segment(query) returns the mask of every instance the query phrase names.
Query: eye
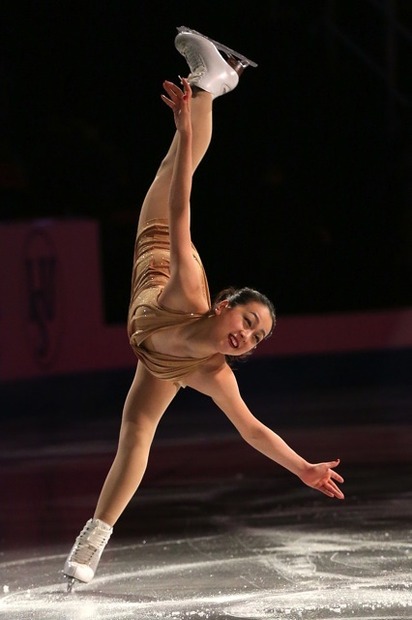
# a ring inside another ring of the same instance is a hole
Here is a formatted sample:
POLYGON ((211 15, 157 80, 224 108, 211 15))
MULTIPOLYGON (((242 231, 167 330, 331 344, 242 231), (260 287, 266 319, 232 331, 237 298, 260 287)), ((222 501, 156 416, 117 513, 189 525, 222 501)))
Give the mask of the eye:
POLYGON ((257 335, 254 336, 256 344, 259 344, 261 340, 259 336, 257 335))
POLYGON ((251 320, 247 317, 245 317, 245 321, 249 328, 250 328, 252 324, 251 320))

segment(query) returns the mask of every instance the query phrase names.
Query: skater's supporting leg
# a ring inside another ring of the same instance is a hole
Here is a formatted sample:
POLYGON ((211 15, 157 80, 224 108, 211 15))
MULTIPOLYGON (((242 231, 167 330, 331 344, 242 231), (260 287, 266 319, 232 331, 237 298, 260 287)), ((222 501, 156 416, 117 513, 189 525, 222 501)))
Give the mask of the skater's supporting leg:
POLYGON ((176 387, 173 383, 157 380, 139 362, 134 379, 125 402, 117 453, 100 495, 94 516, 108 524, 113 526, 136 491, 144 474, 154 434, 158 424, 165 410, 176 394, 176 387))
POLYGON ((102 553, 112 533, 112 527, 130 500, 140 483, 146 468, 150 448, 157 425, 165 410, 177 392, 174 384, 156 379, 139 363, 135 376, 125 402, 117 454, 103 486, 93 518, 88 521, 76 541, 65 563, 63 572, 68 580, 68 591, 71 591, 75 580, 86 583, 93 579, 102 553))

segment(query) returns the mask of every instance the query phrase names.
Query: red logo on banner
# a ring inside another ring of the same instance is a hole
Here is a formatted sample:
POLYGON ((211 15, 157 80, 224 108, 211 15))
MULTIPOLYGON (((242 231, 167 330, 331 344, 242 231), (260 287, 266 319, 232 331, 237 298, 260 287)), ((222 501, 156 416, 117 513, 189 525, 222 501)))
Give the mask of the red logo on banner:
POLYGON ((30 232, 25 244, 24 265, 26 288, 27 310, 26 319, 28 343, 36 362, 43 368, 49 368, 53 362, 59 344, 61 329, 61 284, 60 267, 55 248, 51 237, 44 228, 34 228, 30 232))

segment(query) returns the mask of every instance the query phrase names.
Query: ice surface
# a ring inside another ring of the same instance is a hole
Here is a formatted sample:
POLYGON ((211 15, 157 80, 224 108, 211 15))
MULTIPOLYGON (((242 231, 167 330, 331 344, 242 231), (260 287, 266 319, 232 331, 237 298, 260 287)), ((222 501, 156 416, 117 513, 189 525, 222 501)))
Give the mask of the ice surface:
MULTIPOLYGON (((261 485, 261 491, 241 500, 236 494, 244 495, 245 488, 224 489, 232 497, 232 507, 243 505, 243 512, 236 515, 218 509, 211 515, 206 534, 194 533, 183 519, 181 533, 145 537, 145 541, 125 540, 113 542, 105 553, 96 578, 91 584, 78 586, 73 594, 67 594, 60 572, 65 556, 60 549, 37 549, 26 555, 3 554, 0 570, 4 590, 0 600, 0 618, 10 620, 153 620, 157 619, 330 620, 410 620, 412 615, 411 566, 412 549, 411 530, 411 496, 406 492, 394 496, 367 499, 349 498, 345 506, 305 498, 282 502, 261 485)), ((213 491, 192 491, 192 503, 213 499, 213 491)), ((191 492, 189 488, 178 500, 188 503, 191 492)), ((157 508, 162 500, 151 493, 152 502, 157 508)))

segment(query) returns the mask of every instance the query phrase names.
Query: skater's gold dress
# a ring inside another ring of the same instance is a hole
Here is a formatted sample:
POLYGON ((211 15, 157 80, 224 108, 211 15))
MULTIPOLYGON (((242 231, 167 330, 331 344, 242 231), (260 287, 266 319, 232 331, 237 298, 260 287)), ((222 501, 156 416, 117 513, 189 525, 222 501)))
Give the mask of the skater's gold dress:
MULTIPOLYGON (((155 377, 173 382, 180 386, 185 386, 184 377, 191 373, 207 362, 212 356, 200 358, 180 357, 159 353, 150 348, 150 337, 155 333, 172 327, 185 325, 204 318, 207 314, 181 312, 163 307, 157 300, 170 276, 170 252, 169 229, 167 220, 157 219, 148 221, 136 238, 132 275, 131 298, 128 314, 128 334, 131 347, 138 358, 155 377)), ((193 245, 193 255, 201 270, 203 277, 203 290, 204 298, 210 309, 211 305, 208 283, 201 260, 196 249, 193 245)))

